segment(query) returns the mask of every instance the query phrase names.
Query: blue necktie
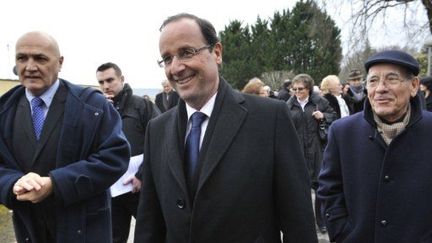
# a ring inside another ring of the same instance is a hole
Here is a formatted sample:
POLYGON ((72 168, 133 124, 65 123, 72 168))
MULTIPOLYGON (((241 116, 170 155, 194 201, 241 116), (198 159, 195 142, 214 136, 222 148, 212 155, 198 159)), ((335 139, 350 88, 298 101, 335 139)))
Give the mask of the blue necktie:
POLYGON ((185 152, 185 162, 186 176, 190 189, 194 184, 194 179, 196 175, 196 169, 198 162, 199 150, 201 130, 201 124, 207 117, 204 113, 200 112, 196 112, 192 114, 190 119, 192 124, 190 132, 187 137, 186 141, 185 152))
POLYGON ((37 97, 36 97, 31 100, 31 103, 33 112, 32 117, 33 125, 37 141, 39 139, 43 126, 45 117, 44 116, 44 102, 41 98, 37 97))

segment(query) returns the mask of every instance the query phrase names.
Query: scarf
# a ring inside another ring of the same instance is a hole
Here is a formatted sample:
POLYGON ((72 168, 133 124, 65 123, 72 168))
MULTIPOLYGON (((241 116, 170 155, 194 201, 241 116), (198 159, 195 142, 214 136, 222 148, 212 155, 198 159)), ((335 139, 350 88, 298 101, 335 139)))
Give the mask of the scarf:
POLYGON ((378 131, 381 135, 387 145, 389 145, 393 139, 403 131, 406 127, 409 121, 411 112, 411 106, 409 105, 405 116, 402 121, 391 124, 384 123, 375 113, 373 113, 374 119, 377 125, 377 129, 378 131))
POLYGON ((364 87, 361 85, 357 86, 350 86, 350 90, 352 91, 353 95, 353 99, 357 102, 361 101, 365 96, 364 91, 364 87))

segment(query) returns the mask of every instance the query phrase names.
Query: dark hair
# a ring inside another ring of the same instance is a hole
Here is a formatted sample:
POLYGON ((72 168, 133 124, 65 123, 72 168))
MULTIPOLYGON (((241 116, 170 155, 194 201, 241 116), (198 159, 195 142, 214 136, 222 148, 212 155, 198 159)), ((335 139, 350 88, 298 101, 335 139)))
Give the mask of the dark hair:
POLYGON ((200 28, 201 32, 209 46, 213 47, 219 40, 217 36, 216 31, 213 25, 207 20, 203 19, 191 14, 185 13, 181 13, 176 15, 168 17, 162 24, 159 30, 162 31, 163 28, 170 23, 180 20, 184 18, 193 20, 197 23, 200 28))
POLYGON ((282 87, 284 87, 282 88, 288 90, 290 87, 292 83, 293 82, 289 80, 285 80, 283 83, 282 87))
POLYGON ((116 64, 109 62, 103 64, 98 67, 96 72, 101 72, 106 70, 112 68, 114 69, 116 74, 118 77, 122 76, 122 72, 120 68, 116 64))
POLYGON ((306 74, 298 74, 293 78, 292 82, 293 86, 295 83, 303 83, 305 86, 309 91, 309 95, 311 96, 313 92, 314 81, 310 75, 306 74))
POLYGON ((429 77, 425 77, 420 80, 420 83, 427 87, 428 90, 431 91, 432 91, 432 76, 427 76, 429 77))

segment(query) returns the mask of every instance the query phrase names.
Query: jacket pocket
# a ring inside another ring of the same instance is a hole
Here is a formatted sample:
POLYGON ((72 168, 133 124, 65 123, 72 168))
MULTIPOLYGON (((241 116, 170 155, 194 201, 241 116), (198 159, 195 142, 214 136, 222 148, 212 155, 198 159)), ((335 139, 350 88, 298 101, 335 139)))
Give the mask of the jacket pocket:
POLYGON ((351 226, 348 219, 348 214, 345 208, 335 208, 328 210, 325 214, 325 219, 327 227, 329 237, 332 242, 334 241, 339 242, 346 238, 346 237, 351 231, 351 226))

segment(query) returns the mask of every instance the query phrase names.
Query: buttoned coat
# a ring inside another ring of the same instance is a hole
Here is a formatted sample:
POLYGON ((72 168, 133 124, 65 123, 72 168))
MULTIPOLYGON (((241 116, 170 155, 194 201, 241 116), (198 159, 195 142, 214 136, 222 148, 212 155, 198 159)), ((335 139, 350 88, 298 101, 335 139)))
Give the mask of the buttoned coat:
POLYGON ((280 231, 283 231, 284 242, 299 242, 310 243, 317 242, 314 225, 309 181, 301 149, 286 104, 280 101, 254 96, 241 94, 235 91, 221 78, 214 108, 207 127, 199 157, 200 176, 195 196, 191 199, 186 184, 183 165, 183 155, 187 117, 185 104, 182 100, 177 107, 150 121, 146 133, 145 158, 143 169, 143 183, 135 233, 135 243, 202 243, 248 243, 257 242, 268 243, 281 242, 280 231))
POLYGON ((365 101, 365 110, 343 119, 335 121, 330 128, 328 144, 324 153, 323 165, 319 178, 319 185, 318 196, 321 201, 330 239, 339 243, 413 243, 432 242, 432 152, 432 113, 422 111, 417 96, 411 100, 411 116, 407 127, 387 146, 377 130, 369 102, 365 101))
MULTIPOLYGON (((56 211, 57 243, 96 242, 112 242, 109 188, 126 170, 130 154, 129 146, 121 130, 121 124, 119 115, 112 105, 107 102, 100 92, 93 89, 84 89, 63 80, 59 80, 68 90, 64 106, 64 116, 57 151, 56 168, 48 173, 52 180, 56 205, 52 210, 56 211)), ((25 174, 21 169, 15 158, 11 148, 12 138, 12 128, 14 121, 15 113, 19 99, 24 95, 25 88, 19 85, 0 97, 0 203, 13 210, 13 218, 15 231, 18 242, 27 242, 40 243, 35 239, 30 212, 30 202, 18 202, 12 192, 12 188, 15 182, 25 174)))

